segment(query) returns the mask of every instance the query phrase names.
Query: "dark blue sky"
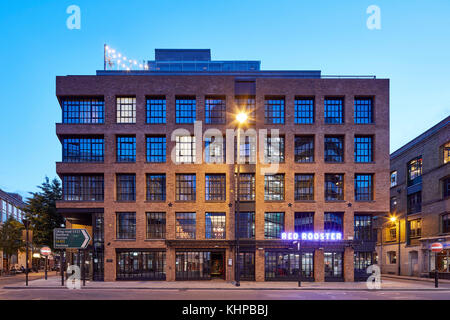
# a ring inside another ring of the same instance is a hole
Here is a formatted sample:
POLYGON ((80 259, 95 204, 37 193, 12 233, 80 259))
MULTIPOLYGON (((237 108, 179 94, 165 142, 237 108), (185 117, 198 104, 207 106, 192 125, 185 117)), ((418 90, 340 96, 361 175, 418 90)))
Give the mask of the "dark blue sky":
POLYGON ((391 79, 391 152, 398 148, 450 114, 450 19, 450 0, 371 1, 357 0, 336 1, 240 0, 218 1, 182 0, 75 0, 31 1, 16 0, 0 2, 0 35, 3 43, 0 52, 2 75, 0 79, 1 96, 0 135, 0 188, 11 192, 18 191, 23 194, 36 189, 46 176, 55 177, 55 161, 61 161, 61 147, 55 133, 55 123, 61 121, 61 111, 55 96, 55 75, 92 74, 103 67, 103 44, 107 43, 129 57, 141 60, 154 59, 154 48, 212 48, 212 59, 233 60, 262 60, 262 69, 319 69, 325 74, 375 75, 391 79), (67 7, 74 4, 81 8, 81 30, 70 30, 66 27, 67 7), (368 30, 366 8, 373 4, 381 8, 381 30, 368 30))

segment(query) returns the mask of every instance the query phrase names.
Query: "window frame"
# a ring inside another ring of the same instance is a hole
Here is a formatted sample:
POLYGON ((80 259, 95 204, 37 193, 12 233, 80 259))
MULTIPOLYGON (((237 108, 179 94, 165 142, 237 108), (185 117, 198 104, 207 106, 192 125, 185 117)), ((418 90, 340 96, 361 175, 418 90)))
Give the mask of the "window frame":
POLYGON ((136 97, 134 96, 116 96, 116 123, 119 124, 135 124, 136 122, 136 97), (127 107, 126 110, 122 108, 127 107), (132 101, 127 101, 130 99, 132 101))

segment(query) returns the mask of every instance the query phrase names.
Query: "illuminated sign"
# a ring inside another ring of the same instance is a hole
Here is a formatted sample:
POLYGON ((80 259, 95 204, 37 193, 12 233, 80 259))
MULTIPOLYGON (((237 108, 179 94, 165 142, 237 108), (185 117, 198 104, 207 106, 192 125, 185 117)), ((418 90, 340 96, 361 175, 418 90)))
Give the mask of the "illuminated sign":
POLYGON ((285 232, 281 234, 281 239, 284 240, 296 240, 319 241, 338 241, 342 240, 342 233, 338 232, 327 232, 323 233, 317 232, 304 232, 300 233, 292 232, 285 232))

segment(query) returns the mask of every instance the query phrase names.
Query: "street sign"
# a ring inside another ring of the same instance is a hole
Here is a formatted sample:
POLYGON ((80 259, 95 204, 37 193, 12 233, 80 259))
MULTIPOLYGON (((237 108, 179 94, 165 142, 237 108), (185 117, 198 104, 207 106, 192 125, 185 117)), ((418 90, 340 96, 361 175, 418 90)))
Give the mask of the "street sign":
POLYGON ((41 255, 45 256, 49 256, 51 253, 51 249, 48 247, 42 247, 40 250, 41 255))
POLYGON ((55 249, 68 249, 66 248, 75 249, 85 249, 88 245, 91 239, 89 233, 84 229, 68 229, 58 228, 54 230, 54 245, 55 249))
POLYGON ((434 252, 438 253, 442 251, 443 249, 443 244, 441 243, 433 243, 431 246, 431 251, 434 252))

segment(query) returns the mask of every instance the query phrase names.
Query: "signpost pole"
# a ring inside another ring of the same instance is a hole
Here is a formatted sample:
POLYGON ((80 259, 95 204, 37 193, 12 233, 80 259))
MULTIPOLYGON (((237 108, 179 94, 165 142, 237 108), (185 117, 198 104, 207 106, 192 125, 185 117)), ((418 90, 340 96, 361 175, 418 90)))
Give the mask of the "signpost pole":
POLYGON ((45 280, 47 280, 48 261, 48 256, 45 256, 45 280))
POLYGON ((298 287, 301 287, 302 270, 302 256, 300 240, 298 240, 298 244, 299 258, 299 268, 298 283, 298 287))
POLYGON ((439 285, 438 280, 439 279, 438 272, 438 254, 439 253, 435 252, 435 275, 434 273, 435 279, 435 288, 438 288, 439 285))
POLYGON ((87 285, 86 284, 86 274, 85 274, 86 272, 85 267, 86 251, 84 248, 82 251, 82 257, 83 255, 82 262, 82 270, 83 286, 87 285))
POLYGON ((61 285, 64 286, 64 251, 62 248, 61 251, 60 262, 61 278, 61 285))

